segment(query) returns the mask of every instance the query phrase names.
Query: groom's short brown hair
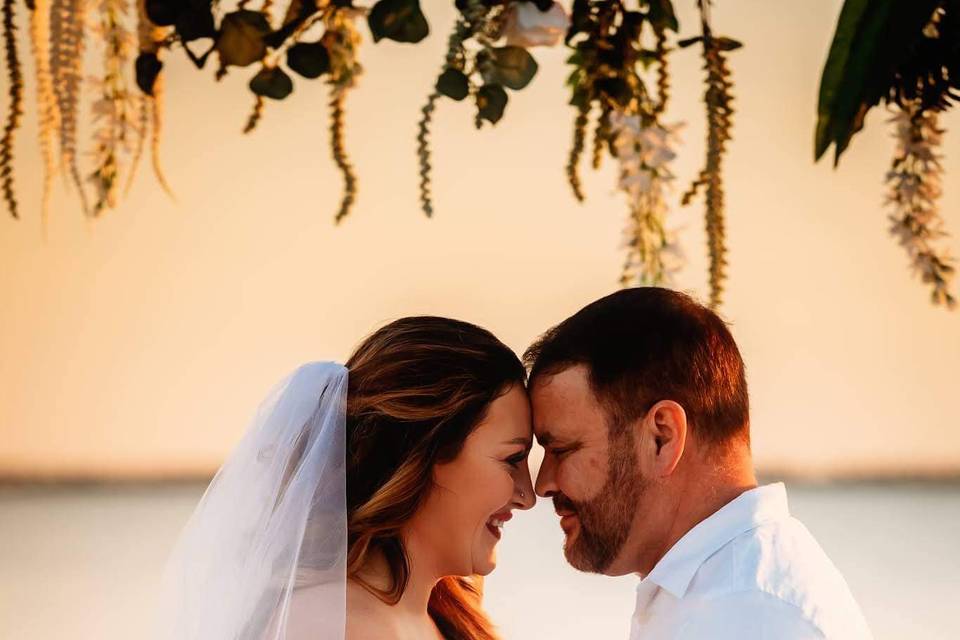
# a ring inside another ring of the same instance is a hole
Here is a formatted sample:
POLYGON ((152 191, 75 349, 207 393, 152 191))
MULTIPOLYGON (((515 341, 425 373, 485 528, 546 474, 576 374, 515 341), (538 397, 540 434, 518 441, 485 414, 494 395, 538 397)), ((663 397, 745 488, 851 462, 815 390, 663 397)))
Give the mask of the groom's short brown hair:
POLYGON ((749 402, 743 361, 729 329, 718 315, 683 293, 656 287, 641 287, 621 290, 591 303, 566 320, 544 333, 524 354, 524 362, 530 370, 529 383, 532 388, 539 379, 577 365, 587 365, 592 391, 611 414, 613 427, 618 429, 644 415, 658 400, 673 400, 683 407, 692 430, 706 443, 719 444, 737 438, 749 443, 749 402))

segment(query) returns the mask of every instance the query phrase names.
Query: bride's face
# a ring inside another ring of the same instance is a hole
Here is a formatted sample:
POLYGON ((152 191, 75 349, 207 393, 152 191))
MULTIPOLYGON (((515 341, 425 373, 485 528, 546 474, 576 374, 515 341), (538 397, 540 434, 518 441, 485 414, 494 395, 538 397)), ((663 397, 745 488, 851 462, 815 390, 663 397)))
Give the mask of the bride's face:
POLYGON ((526 391, 518 384, 491 403, 485 418, 467 438, 459 455, 450 462, 436 465, 433 474, 434 484, 424 504, 405 527, 406 539, 413 563, 429 561, 438 575, 487 575, 494 569, 496 562, 495 548, 504 532, 503 524, 509 520, 514 509, 530 509, 535 501, 527 460, 532 442, 531 414, 526 391))

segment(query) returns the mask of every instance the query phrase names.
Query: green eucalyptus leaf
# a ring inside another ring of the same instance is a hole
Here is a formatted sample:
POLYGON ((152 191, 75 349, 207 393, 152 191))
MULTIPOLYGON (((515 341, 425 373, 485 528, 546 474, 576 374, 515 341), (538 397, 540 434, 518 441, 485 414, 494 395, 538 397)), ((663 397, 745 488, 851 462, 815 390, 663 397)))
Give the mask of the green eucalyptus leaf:
POLYGON ((267 50, 265 38, 272 30, 265 15, 259 12, 247 10, 239 10, 228 14, 223 18, 219 36, 216 41, 215 47, 219 53, 222 65, 247 66, 263 58, 267 50))
POLYGON ((177 17, 187 6, 186 0, 145 0, 145 9, 147 16, 151 22, 158 26, 173 26, 176 22, 177 17))
POLYGON ((293 90, 293 84, 291 78, 281 69, 277 67, 265 67, 252 78, 249 84, 250 89, 257 95, 271 98, 277 100, 281 100, 287 97, 293 90))
POLYGON ((726 37, 720 37, 712 39, 714 43, 721 51, 732 51, 742 47, 742 43, 733 39, 726 37))
POLYGON ((585 82, 587 77, 586 72, 581 68, 576 68, 570 73, 565 82, 566 86, 576 87, 585 82))
POLYGON ((379 0, 370 11, 368 18, 368 23, 375 43, 384 38, 399 42, 410 43, 421 42, 429 33, 429 25, 421 9, 419 0, 379 0))
POLYGON ((497 84, 486 84, 478 90, 476 98, 479 116, 495 125, 501 118, 509 98, 503 87, 497 84))
POLYGON ((152 96, 155 82, 163 66, 156 53, 150 52, 144 52, 139 54, 135 62, 135 67, 136 81, 139 88, 146 94, 152 96))
POLYGON ((525 48, 517 46, 503 46, 488 49, 489 59, 487 64, 482 66, 485 83, 493 85, 501 85, 514 90, 519 90, 528 85, 538 70, 538 66, 534 58, 525 48))
POLYGON ((330 56, 325 46, 320 42, 305 42, 292 45, 287 52, 287 64, 293 71, 306 78, 313 79, 318 77, 330 70, 330 56))
POLYGON ((211 3, 205 0, 188 0, 182 7, 178 13, 174 24, 176 32, 182 42, 186 43, 205 38, 216 38, 216 31, 211 3))
POLYGON ((630 86, 623 78, 617 77, 610 77, 598 80, 594 83, 596 88, 621 107, 626 107, 630 102, 632 98, 632 92, 630 86))
POLYGON ((671 0, 650 0, 648 12, 649 19, 657 31, 671 30, 677 32, 679 28, 678 22, 671 0))
POLYGON ((571 22, 565 37, 565 42, 568 46, 577 34, 589 32, 595 20, 592 9, 588 0, 574 0, 572 7, 570 18, 571 22))
POLYGON ((702 41, 703 40, 702 36, 693 37, 682 39, 677 42, 677 46, 680 48, 686 48, 702 41))
POLYGON ((642 13, 638 11, 627 11, 623 13, 620 26, 618 32, 618 40, 622 41, 631 42, 639 41, 640 36, 646 16, 642 13))
POLYGON ((460 70, 450 68, 445 70, 439 77, 436 84, 436 88, 440 93, 457 101, 461 101, 469 95, 469 82, 467 76, 460 70))
POLYGON ((570 101, 567 103, 570 105, 582 109, 586 108, 590 102, 590 94, 585 90, 577 90, 574 91, 570 101))

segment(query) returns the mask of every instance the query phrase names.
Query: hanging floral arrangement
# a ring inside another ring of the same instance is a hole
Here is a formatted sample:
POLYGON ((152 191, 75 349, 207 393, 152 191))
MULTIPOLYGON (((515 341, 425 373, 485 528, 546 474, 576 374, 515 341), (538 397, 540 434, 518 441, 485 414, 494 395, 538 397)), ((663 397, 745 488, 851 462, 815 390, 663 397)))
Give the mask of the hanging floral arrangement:
POLYGON ((957 301, 954 287, 956 261, 942 244, 946 235, 938 204, 941 193, 941 143, 944 132, 938 124, 939 115, 960 99, 960 0, 914 0, 906 3, 893 0, 845 0, 821 80, 814 154, 819 161, 832 144, 835 148, 835 166, 854 135, 863 128, 867 113, 882 102, 886 105, 896 144, 894 157, 884 179, 890 232, 905 250, 913 270, 929 287, 932 303, 955 309, 957 301))
MULTIPOLYGON (((161 167, 160 150, 165 92, 164 64, 169 55, 184 54, 198 70, 213 65, 215 81, 231 73, 245 73, 254 104, 241 130, 249 134, 266 115, 269 101, 288 99, 300 81, 320 79, 329 87, 328 111, 331 155, 343 178, 343 195, 334 219, 338 224, 348 216, 358 195, 358 178, 349 157, 346 115, 349 94, 364 73, 357 56, 363 40, 360 24, 365 21, 373 42, 420 43, 431 31, 419 0, 380 0, 365 8, 349 0, 289 0, 285 7, 274 6, 274 0, 242 0, 231 10, 210 0, 120 0, 31 0, 31 44, 36 63, 41 148, 45 167, 42 210, 45 221, 52 176, 62 172, 78 191, 84 212, 94 217, 117 206, 148 147, 155 176, 166 192, 172 193, 161 167), (77 127, 83 90, 93 91, 94 144, 86 154, 78 152, 77 127), (82 78, 81 55, 90 46, 102 54, 103 72, 94 78, 82 78), (92 157, 93 168, 84 174, 79 160, 92 157)), ((591 165, 597 168, 608 153, 618 165, 617 184, 627 200, 626 255, 620 283, 667 283, 682 264, 682 253, 668 222, 668 195, 676 179, 670 168, 676 154, 680 124, 665 119, 670 95, 669 57, 677 49, 698 44, 704 61, 707 150, 704 167, 680 202, 687 205, 700 192, 704 195, 710 269, 711 304, 720 305, 726 261, 722 163, 731 129, 732 85, 726 55, 740 43, 713 33, 708 0, 696 0, 700 16, 698 36, 677 40, 679 28, 671 0, 574 0, 569 10, 554 0, 455 0, 457 15, 436 80, 422 109, 416 142, 422 211, 429 217, 435 212, 431 189, 431 128, 434 111, 445 102, 471 102, 476 128, 499 123, 513 94, 530 85, 539 68, 531 49, 562 45, 569 48, 571 106, 575 109, 573 143, 567 164, 567 177, 576 199, 584 199, 578 171, 591 128, 591 165)), ((23 82, 13 36, 15 21, 13 0, 4 1, 4 30, 12 103, 0 149, 0 186, 11 215, 18 216, 13 184, 13 138, 22 108, 23 82)))

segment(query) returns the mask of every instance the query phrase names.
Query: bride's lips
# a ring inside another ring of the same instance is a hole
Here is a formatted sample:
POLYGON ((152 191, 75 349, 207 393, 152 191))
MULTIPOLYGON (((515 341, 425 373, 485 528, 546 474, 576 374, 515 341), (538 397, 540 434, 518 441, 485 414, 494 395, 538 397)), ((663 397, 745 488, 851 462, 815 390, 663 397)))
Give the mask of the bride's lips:
POLYGON ((513 517, 511 512, 507 511, 493 515, 486 523, 487 530, 498 540, 501 538, 501 532, 499 528, 490 523, 497 521, 504 523, 508 521, 513 517))

